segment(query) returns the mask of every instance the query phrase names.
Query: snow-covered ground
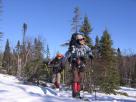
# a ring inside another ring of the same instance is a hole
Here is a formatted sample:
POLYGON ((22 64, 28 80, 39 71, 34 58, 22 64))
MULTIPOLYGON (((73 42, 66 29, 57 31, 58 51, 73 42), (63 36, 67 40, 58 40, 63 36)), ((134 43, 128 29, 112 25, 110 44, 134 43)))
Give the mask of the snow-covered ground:
MULTIPOLYGON (((21 83, 16 77, 7 75, 0 74, 0 102, 83 102, 83 100, 77 99, 72 98, 71 96, 71 92, 70 90, 66 91, 57 91, 48 87, 41 87, 30 85, 25 85, 21 84, 21 83)), ((97 93, 96 99, 95 101, 95 96, 94 94, 90 94, 86 92, 84 92, 84 96, 88 98, 90 101, 91 102, 136 102, 136 89, 124 87, 121 87, 120 92, 124 92, 128 93, 129 96, 128 97, 120 95, 107 95, 103 93, 97 93)), ((82 92, 81 95, 83 94, 82 92)))

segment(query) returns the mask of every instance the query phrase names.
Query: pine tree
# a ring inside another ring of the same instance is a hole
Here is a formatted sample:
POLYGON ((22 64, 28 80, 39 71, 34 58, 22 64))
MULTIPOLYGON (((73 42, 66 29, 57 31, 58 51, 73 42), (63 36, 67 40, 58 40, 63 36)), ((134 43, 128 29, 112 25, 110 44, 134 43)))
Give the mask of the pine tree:
POLYGON ((45 52, 46 54, 46 59, 48 59, 49 61, 50 57, 50 50, 48 44, 45 52))
MULTIPOLYGON (((0 21, 2 20, 2 13, 3 13, 3 3, 2 0, 0 0, 0 21)), ((0 41, 1 41, 3 35, 3 32, 2 31, 0 31, 0 41)), ((1 24, 0 24, 0 27, 1 27, 1 24)), ((1 23, 1 22, 0 22, 1 23)))
POLYGON ((80 26, 80 11, 79 7, 76 7, 74 11, 74 15, 75 14, 73 18, 72 27, 73 32, 74 30, 74 33, 77 33, 79 29, 78 29, 80 26))
POLYGON ((124 71, 122 70, 124 70, 123 65, 122 55, 119 47, 117 50, 117 57, 118 63, 118 67, 120 78, 120 85, 124 85, 125 84, 123 80, 124 76, 123 78, 124 75, 123 74, 124 71))
POLYGON ((85 38, 86 38, 86 42, 89 47, 92 47, 92 40, 89 35, 90 35, 90 33, 92 30, 91 26, 88 20, 88 17, 86 15, 84 18, 84 21, 79 31, 84 34, 85 38))
POLYGON ((43 57, 43 45, 39 38, 35 38, 34 43, 34 55, 35 57, 33 58, 38 59, 42 59, 43 57))
MULTIPOLYGON (((2 0, 0 0, 0 28, 1 28, 1 24, 2 25, 1 23, 2 17, 3 8, 3 4, 2 0)), ((2 68, 2 56, 3 56, 1 52, 0 54, 0 68, 2 68)), ((0 31, 0 44, 2 40, 3 34, 3 33, 4 32, 0 31)), ((0 51, 1 49, 1 44, 0 45, 0 51)), ((0 30, 1 30, 1 29, 0 29, 0 30)))
POLYGON ((8 38, 6 42, 5 49, 3 59, 3 63, 2 64, 3 66, 6 70, 8 74, 10 74, 11 62, 11 54, 12 56, 11 52, 9 42, 8 38))
POLYGON ((119 47, 117 50, 117 54, 120 58, 122 55, 119 47))
POLYGON ((44 58, 43 51, 44 53, 44 49, 42 41, 38 38, 35 38, 34 45, 34 58, 33 63, 34 61, 33 65, 34 63, 33 70, 32 78, 35 78, 36 79, 38 83, 36 84, 38 84, 40 79, 43 79, 43 76, 47 76, 45 74, 46 70, 43 62, 44 58))
POLYGON ((22 71, 21 67, 22 69, 21 64, 22 60, 21 59, 21 45, 19 39, 16 46, 16 52, 15 50, 16 54, 15 52, 17 59, 16 57, 17 61, 16 60, 17 64, 17 76, 20 77, 21 75, 21 69, 22 71))
POLYGON ((11 61, 12 59, 11 68, 12 68, 11 73, 13 75, 17 75, 17 56, 16 51, 17 50, 13 49, 11 59, 12 57, 11 61))
POLYGON ((25 46, 25 42, 26 44, 25 39, 27 28, 27 24, 25 22, 23 25, 23 46, 25 46))
POLYGON ((93 50, 93 54, 95 58, 99 58, 100 56, 100 41, 98 36, 96 36, 95 43, 93 50))
POLYGON ((29 50, 31 49, 27 49, 27 46, 25 38, 27 29, 27 25, 25 22, 22 27, 22 32, 23 30, 22 34, 23 32, 22 36, 23 35, 22 39, 22 43, 18 42, 17 47, 18 47, 20 48, 16 48, 20 51, 16 53, 18 53, 18 62, 17 60, 18 64, 18 68, 17 73, 18 77, 22 77, 24 73, 21 72, 24 70, 24 69, 27 63, 28 56, 29 54, 29 50))
POLYGON ((93 86, 93 90, 97 90, 95 89, 99 86, 99 82, 100 80, 99 79, 101 78, 101 74, 102 70, 99 68, 101 68, 101 64, 100 53, 100 41, 98 36, 96 36, 95 40, 95 44, 92 51, 93 51, 93 56, 94 56, 93 60, 93 64, 92 71, 93 69, 92 77, 92 81, 94 88, 93 86))
POLYGON ((30 45, 29 47, 29 43, 28 46, 29 48, 26 49, 32 49, 31 54, 32 52, 32 56, 31 59, 27 60, 26 67, 25 65, 24 71, 24 75, 27 79, 29 81, 35 82, 35 81, 39 82, 39 78, 42 76, 43 76, 44 71, 45 69, 44 70, 43 55, 43 45, 40 39, 36 38, 35 37, 33 49, 30 45))
MULTIPOLYGON (((74 16, 72 20, 72 35, 79 33, 79 27, 81 26, 80 23, 81 18, 80 17, 80 8, 79 7, 75 7, 74 10, 74 16)), ((69 40, 67 41, 62 44, 60 45, 64 47, 66 46, 69 46, 71 41, 69 40)))
POLYGON ((103 68, 102 77, 101 77, 102 79, 100 81, 100 89, 106 93, 108 94, 112 93, 116 94, 115 88, 116 89, 117 89, 119 84, 119 76, 117 68, 117 60, 115 56, 115 53, 112 47, 112 41, 110 35, 106 29, 103 33, 103 34, 100 41, 100 45, 101 51, 100 49, 102 63, 101 64, 101 68, 103 68))
POLYGON ((136 73, 135 75, 136 71, 136 63, 135 61, 134 70, 132 76, 132 84, 131 82, 132 86, 132 87, 136 87, 136 73))
MULTIPOLYGON (((84 35, 86 42, 86 43, 90 48, 94 47, 92 45, 92 40, 89 35, 92 30, 91 26, 88 20, 88 18, 86 15, 84 18, 83 24, 82 24, 80 29, 79 32, 84 35)), ((85 85, 84 83, 84 89, 90 91, 88 92, 92 92, 93 81, 92 83, 93 79, 92 78, 92 71, 93 67, 92 69, 92 63, 89 61, 87 61, 85 73, 84 72, 85 79, 84 77, 85 80, 84 81, 85 85)))

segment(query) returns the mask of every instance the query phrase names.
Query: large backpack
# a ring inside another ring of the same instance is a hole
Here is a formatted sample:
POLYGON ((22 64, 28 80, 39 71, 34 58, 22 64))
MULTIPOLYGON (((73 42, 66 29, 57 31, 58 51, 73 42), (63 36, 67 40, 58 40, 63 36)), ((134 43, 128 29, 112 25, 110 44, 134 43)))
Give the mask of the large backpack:
POLYGON ((71 37, 71 39, 69 45, 69 50, 71 50, 72 46, 76 46, 77 45, 76 36, 79 34, 77 33, 73 33, 71 37))
POLYGON ((53 73, 57 73, 62 71, 64 68, 62 65, 62 59, 56 59, 56 57, 53 61, 53 73))

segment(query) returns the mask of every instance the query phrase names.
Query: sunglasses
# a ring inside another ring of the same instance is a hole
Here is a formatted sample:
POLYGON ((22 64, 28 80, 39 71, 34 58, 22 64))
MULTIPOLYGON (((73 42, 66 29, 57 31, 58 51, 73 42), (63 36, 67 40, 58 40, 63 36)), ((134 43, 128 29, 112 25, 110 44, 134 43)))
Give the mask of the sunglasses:
POLYGON ((78 41, 82 41, 86 39, 83 38, 82 39, 78 39, 78 41))
POLYGON ((61 56, 56 56, 59 57, 63 57, 61 56))

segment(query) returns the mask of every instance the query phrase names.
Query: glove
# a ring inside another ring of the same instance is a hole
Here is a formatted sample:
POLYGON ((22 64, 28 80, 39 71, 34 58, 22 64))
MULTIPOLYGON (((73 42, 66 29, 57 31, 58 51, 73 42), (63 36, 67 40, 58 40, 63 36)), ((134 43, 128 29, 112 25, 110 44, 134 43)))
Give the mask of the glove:
POLYGON ((89 57, 92 61, 93 57, 91 54, 89 57))
POLYGON ((61 63, 61 69, 62 71, 65 67, 65 64, 63 63, 61 63))

